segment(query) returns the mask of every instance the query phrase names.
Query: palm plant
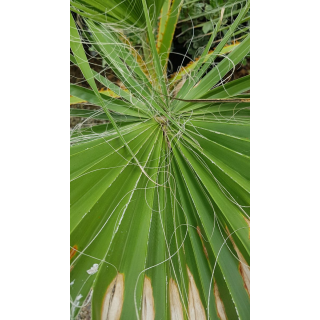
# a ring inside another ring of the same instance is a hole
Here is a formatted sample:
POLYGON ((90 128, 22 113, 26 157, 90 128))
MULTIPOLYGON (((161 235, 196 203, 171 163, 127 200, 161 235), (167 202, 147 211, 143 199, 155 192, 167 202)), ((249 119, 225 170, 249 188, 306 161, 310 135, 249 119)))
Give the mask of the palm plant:
POLYGON ((71 14, 71 61, 80 68, 91 89, 71 84, 71 98, 98 106, 100 110, 83 110, 71 109, 71 116, 105 119, 106 123, 71 131, 71 316, 74 320, 81 309, 91 306, 91 319, 249 319, 249 94, 249 76, 228 82, 230 72, 249 54, 249 34, 239 43, 229 47, 225 46, 249 10, 249 1, 244 5, 222 40, 211 53, 210 48, 221 25, 223 9, 207 45, 199 59, 170 78, 167 77, 168 59, 174 33, 183 0, 125 0, 119 3, 109 0, 72 0, 72 11, 80 15, 83 23, 76 24, 71 14), (120 87, 91 68, 83 46, 84 43, 91 44, 125 86, 120 87), (134 48, 124 34, 127 29, 140 35, 142 48, 134 48), (96 81, 107 87, 109 91, 99 92, 96 81))

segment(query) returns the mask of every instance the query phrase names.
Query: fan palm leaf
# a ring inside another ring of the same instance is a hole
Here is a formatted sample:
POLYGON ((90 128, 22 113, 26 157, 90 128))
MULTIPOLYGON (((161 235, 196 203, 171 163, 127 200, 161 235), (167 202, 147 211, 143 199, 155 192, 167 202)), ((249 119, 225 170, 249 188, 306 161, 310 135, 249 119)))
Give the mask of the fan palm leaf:
MULTIPOLYGON (((98 110, 71 109, 71 115, 87 118, 106 119, 107 123, 73 131, 71 137, 71 317, 76 318, 80 310, 90 305, 93 319, 249 319, 250 279, 249 275, 250 253, 249 213, 250 188, 249 103, 248 95, 250 76, 227 82, 227 74, 249 54, 249 34, 226 55, 225 45, 249 8, 249 1, 242 9, 230 29, 213 53, 209 53, 214 34, 196 65, 184 73, 175 98, 171 89, 174 84, 166 75, 167 61, 181 1, 133 1, 130 19, 115 8, 109 12, 114 22, 118 19, 131 23, 140 9, 143 16, 139 24, 144 25, 144 53, 137 51, 119 29, 92 18, 90 10, 102 13, 107 3, 103 1, 84 0, 71 2, 84 19, 86 27, 81 31, 71 16, 71 61, 81 69, 91 89, 71 84, 71 96, 102 108, 98 110), (124 85, 124 90, 90 68, 82 43, 91 43, 124 85), (161 37, 155 32, 152 12, 159 14, 164 2, 159 28, 163 32, 161 37), (105 94, 97 89, 96 81, 100 82, 116 95, 105 94), (91 9, 81 13, 84 6, 91 9), (212 64, 218 56, 220 62, 212 64)), ((128 5, 125 0, 119 6, 128 5)), ((109 1, 108 6, 116 7, 109 1)))

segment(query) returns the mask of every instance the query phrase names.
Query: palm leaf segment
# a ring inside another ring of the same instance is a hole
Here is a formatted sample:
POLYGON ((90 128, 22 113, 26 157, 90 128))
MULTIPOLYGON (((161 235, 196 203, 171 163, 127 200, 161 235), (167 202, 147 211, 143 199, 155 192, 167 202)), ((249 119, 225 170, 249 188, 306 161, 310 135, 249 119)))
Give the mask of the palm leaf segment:
MULTIPOLYGON (((248 98, 249 76, 227 83, 225 75, 249 53, 249 35, 223 59, 219 54, 248 9, 249 3, 244 7, 221 43, 212 53, 208 53, 211 42, 183 82, 178 82, 179 92, 170 90, 173 81, 166 78, 167 55, 161 44, 169 45, 172 39, 181 1, 166 1, 160 23, 163 34, 154 38, 152 28, 155 23, 148 14, 149 3, 144 0, 139 2, 144 13, 146 39, 141 53, 136 51, 117 29, 85 19, 86 27, 81 33, 71 17, 71 37, 72 61, 79 66, 92 90, 71 84, 71 95, 101 107, 101 113, 82 109, 82 116, 110 120, 107 124, 94 126, 89 129, 79 129, 72 132, 71 163, 71 316, 75 319, 80 310, 91 304, 92 319, 249 319, 249 102, 207 102, 202 99, 248 98), (90 68, 82 44, 85 40, 91 43, 127 88, 122 89, 90 68), (102 83, 119 98, 98 92, 94 79, 102 83), (201 99, 200 103, 173 99, 173 95, 189 100, 201 99), (221 61, 208 71, 218 56, 221 61)), ((79 112, 73 110, 72 114, 78 116, 79 112)))

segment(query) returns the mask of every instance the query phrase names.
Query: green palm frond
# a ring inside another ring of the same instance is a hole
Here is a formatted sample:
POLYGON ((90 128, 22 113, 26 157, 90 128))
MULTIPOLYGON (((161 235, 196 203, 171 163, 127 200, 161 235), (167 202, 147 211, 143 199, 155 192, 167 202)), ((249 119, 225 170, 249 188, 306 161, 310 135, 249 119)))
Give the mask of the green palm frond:
POLYGON ((76 319, 79 312, 90 304, 92 319, 249 319, 250 281, 250 210, 250 155, 249 94, 250 76, 227 82, 227 74, 249 54, 249 34, 229 52, 224 51, 225 45, 249 8, 249 2, 242 8, 227 34, 213 52, 209 53, 214 34, 196 65, 189 69, 176 84, 179 90, 172 90, 172 80, 167 77, 166 68, 178 11, 182 1, 133 1, 131 18, 123 15, 129 11, 121 11, 122 6, 129 6, 128 1, 120 2, 118 11, 111 1, 78 0, 71 3, 81 15, 86 26, 82 29, 77 27, 71 15, 71 59, 81 70, 91 89, 71 84, 71 96, 98 106, 100 110, 71 109, 71 116, 101 119, 106 123, 86 128, 79 128, 71 133, 71 318, 76 319), (121 30, 92 18, 92 11, 100 12, 107 23, 110 14, 114 21, 126 19, 127 24, 136 19, 140 9, 142 15, 139 24, 144 25, 144 52, 137 51, 124 36, 121 30), (90 68, 83 46, 84 41, 92 44, 126 88, 121 88, 90 68), (159 30, 164 30, 160 39, 149 12, 159 13, 164 2, 164 7, 160 20, 159 30), (107 95, 97 89, 96 80, 118 96, 107 95), (107 4, 115 9, 104 14, 107 4), (219 63, 212 65, 218 57, 219 63))

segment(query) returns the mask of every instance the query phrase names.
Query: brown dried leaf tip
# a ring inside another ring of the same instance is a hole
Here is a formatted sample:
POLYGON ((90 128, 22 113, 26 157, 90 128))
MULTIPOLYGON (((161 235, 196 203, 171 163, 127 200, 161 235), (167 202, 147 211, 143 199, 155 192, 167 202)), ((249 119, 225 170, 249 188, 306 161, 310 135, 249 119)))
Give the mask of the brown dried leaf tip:
POLYGON ((216 281, 214 281, 214 293, 216 305, 217 312, 220 319, 223 320, 227 320, 227 317, 224 305, 222 300, 221 300, 218 288, 216 281))
POLYGON ((191 273, 188 267, 187 266, 187 270, 189 279, 189 288, 188 303, 188 307, 189 319, 192 320, 204 320, 206 319, 205 310, 201 301, 200 297, 199 292, 192 274, 191 273))
POLYGON ((142 320, 153 320, 155 317, 154 298, 153 295, 153 290, 151 284, 151 279, 146 276, 145 275, 143 291, 142 310, 142 320))
POLYGON ((235 243, 232 237, 229 232, 228 228, 226 226, 227 233, 237 254, 240 261, 239 266, 239 270, 244 282, 244 286, 250 297, 250 269, 246 261, 238 248, 235 243))
POLYGON ((169 282, 169 292, 170 306, 170 310, 171 320, 183 320, 183 311, 179 293, 177 285, 175 281, 171 278, 169 282))
POLYGON ((101 320, 119 320, 121 315, 123 303, 124 289, 124 274, 118 273, 117 275, 108 287, 105 295, 103 301, 101 313, 101 320))
POLYGON ((71 248, 70 253, 70 260, 74 257, 77 252, 78 248, 78 247, 79 246, 75 245, 71 248))

